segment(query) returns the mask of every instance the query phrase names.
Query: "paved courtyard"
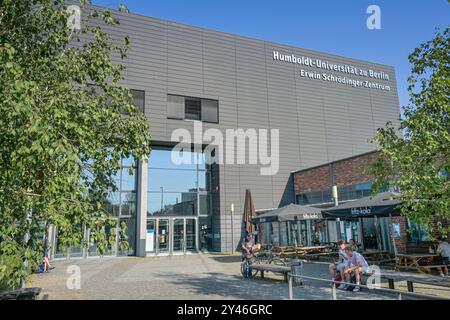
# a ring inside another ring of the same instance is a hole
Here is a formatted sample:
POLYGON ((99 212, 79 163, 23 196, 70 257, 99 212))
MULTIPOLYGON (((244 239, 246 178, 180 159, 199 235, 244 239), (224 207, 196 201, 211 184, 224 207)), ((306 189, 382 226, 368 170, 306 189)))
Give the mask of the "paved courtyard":
MULTIPOLYGON (((213 254, 196 254, 184 256, 158 257, 139 258, 129 257, 118 258, 114 257, 66 260, 55 261, 53 266, 57 267, 49 273, 33 275, 30 286, 42 287, 41 299, 184 299, 188 300, 231 299, 288 299, 288 287, 286 283, 282 282, 282 278, 269 273, 267 279, 243 279, 240 274, 240 256, 236 256, 213 254), (81 288, 77 290, 68 290, 66 283, 71 274, 66 272, 70 266, 79 266, 81 273, 81 288)), ((294 287, 294 298, 299 299, 331 299, 331 292, 329 286, 322 282, 308 281, 304 287, 294 287)), ((358 293, 349 292, 338 290, 338 299, 393 299, 392 296, 380 295, 368 290, 358 293)), ((304 274, 312 277, 328 278, 327 264, 304 264, 304 274)))

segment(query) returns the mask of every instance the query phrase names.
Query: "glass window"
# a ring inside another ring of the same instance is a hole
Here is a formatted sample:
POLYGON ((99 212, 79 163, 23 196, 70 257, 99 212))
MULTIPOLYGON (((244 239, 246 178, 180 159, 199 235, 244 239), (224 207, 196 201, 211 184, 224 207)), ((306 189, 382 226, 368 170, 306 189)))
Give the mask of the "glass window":
MULTIPOLYGON (((125 233, 127 237, 126 241, 128 242, 129 248, 125 250, 121 250, 119 251, 119 255, 133 255, 135 254, 136 246, 136 218, 134 217, 130 217, 128 218, 121 218, 120 220, 120 224, 125 223, 126 227, 126 231, 125 233)), ((124 241, 125 239, 120 238, 119 241, 124 241)))
POLYGON ((131 90, 132 96, 132 104, 136 106, 137 110, 142 112, 143 113, 144 113, 145 107, 145 91, 137 90, 131 90))
POLYGON ((136 213, 136 193, 134 192, 122 192, 121 195, 121 217, 126 216, 134 216, 136 213))
POLYGON ((147 198, 147 215, 151 216, 156 215, 167 215, 188 216, 192 216, 197 215, 197 193, 191 192, 178 193, 170 192, 167 193, 163 192, 158 193, 156 192, 149 192, 147 198))
POLYGON ((170 119, 185 119, 209 122, 214 123, 218 123, 219 119, 218 106, 219 103, 218 100, 206 99, 199 98, 193 97, 187 97, 175 95, 167 94, 167 117, 170 119))
POLYGON ((167 98, 167 116, 168 118, 179 119, 183 119, 185 110, 184 111, 185 104, 184 97, 182 96, 168 95, 167 98))
POLYGON ((153 149, 150 155, 148 165, 149 169, 175 169, 192 170, 196 170, 197 166, 196 161, 200 162, 199 163, 199 169, 205 169, 205 164, 204 157, 197 157, 196 153, 187 151, 179 152, 172 151, 171 149, 153 149), (184 163, 179 164, 175 163, 173 159, 184 163), (180 160, 183 159, 183 161, 180 160))
POLYGON ((128 167, 134 167, 136 166, 136 162, 134 158, 133 157, 130 157, 122 159, 122 166, 123 168, 128 167))
POLYGON ((120 204, 120 193, 118 192, 109 192, 106 199, 104 204, 105 206, 105 210, 110 214, 114 216, 119 216, 120 204))
POLYGON ((204 194, 206 195, 201 195, 199 196, 200 204, 200 215, 204 215, 203 216, 209 215, 210 211, 210 198, 209 194, 204 194))
POLYGON ((218 123, 218 101, 216 100, 202 99, 201 103, 201 117, 202 121, 216 123, 218 123))
POLYGON ((131 174, 129 168, 124 168, 122 171, 122 178, 121 191, 129 191, 136 190, 136 181, 137 183, 136 169, 133 169, 131 174))
MULTIPOLYGON (((172 151, 168 149, 154 149, 150 156, 148 166, 148 183, 147 216, 160 215, 167 215, 188 216, 207 215, 210 213, 209 206, 209 189, 210 185, 206 182, 209 177, 208 170, 200 168, 206 168, 206 165, 198 165, 190 163, 177 165, 172 162, 171 155, 172 151)), ((192 161, 197 158, 197 153, 193 152, 187 152, 179 156, 184 155, 192 161)), ((204 157, 198 155, 199 159, 204 157)))
POLYGON ((196 187, 197 175, 196 171, 184 170, 155 169, 154 169, 148 169, 148 191, 157 192, 196 192, 196 187))
POLYGON ((407 220, 409 229, 408 236, 408 240, 412 242, 420 242, 429 241, 430 239, 430 234, 429 234, 424 226, 420 224, 416 223, 409 219, 407 220))
POLYGON ((185 119, 194 120, 201 120, 201 101, 200 99, 192 98, 185 98, 185 119))

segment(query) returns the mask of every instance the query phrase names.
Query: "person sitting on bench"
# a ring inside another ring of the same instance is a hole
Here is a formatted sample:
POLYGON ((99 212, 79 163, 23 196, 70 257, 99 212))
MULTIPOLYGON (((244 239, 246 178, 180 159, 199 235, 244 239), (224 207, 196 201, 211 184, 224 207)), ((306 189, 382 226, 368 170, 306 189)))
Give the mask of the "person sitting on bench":
MULTIPOLYGON (((361 290, 360 285, 361 278, 361 274, 366 272, 369 266, 367 262, 363 256, 359 252, 353 251, 353 247, 347 246, 345 249, 346 254, 348 257, 349 262, 349 266, 344 271, 346 282, 350 282, 352 274, 354 273, 356 280, 356 285, 352 291, 354 292, 358 292, 361 290)), ((347 289, 345 286, 343 289, 347 289)))
POLYGON ((253 252, 253 248, 254 242, 253 238, 251 234, 247 232, 245 237, 242 242, 242 255, 243 253, 242 259, 244 260, 247 256, 252 254, 253 252))
POLYGON ((339 240, 337 244, 338 244, 338 261, 329 265, 329 270, 333 280, 337 279, 336 278, 336 271, 340 271, 340 277, 343 277, 345 267, 349 266, 348 265, 348 258, 346 255, 345 250, 346 244, 344 240, 339 240))
POLYGON ((358 251, 358 247, 354 239, 350 239, 349 242, 349 246, 352 247, 353 251, 357 251, 356 252, 358 251))
POLYGON ((438 237, 437 240, 438 247, 437 248, 437 253, 440 255, 437 260, 436 263, 440 265, 443 265, 442 270, 440 273, 441 277, 448 276, 449 276, 448 272, 448 268, 447 265, 449 264, 450 252, 450 244, 446 241, 445 241, 440 237, 438 237))

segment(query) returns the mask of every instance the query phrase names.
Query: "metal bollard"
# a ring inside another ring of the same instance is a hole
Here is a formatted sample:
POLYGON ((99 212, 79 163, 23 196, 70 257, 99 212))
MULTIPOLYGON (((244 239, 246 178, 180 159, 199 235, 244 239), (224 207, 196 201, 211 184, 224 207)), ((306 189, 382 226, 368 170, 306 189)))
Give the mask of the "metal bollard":
POLYGON ((337 300, 337 296, 336 287, 335 283, 333 281, 331 288, 332 301, 333 300, 337 300))
POLYGON ((294 277, 294 284, 297 285, 302 285, 302 277, 301 279, 302 273, 302 261, 298 259, 294 259, 291 263, 291 273, 294 277))
POLYGON ((288 288, 289 300, 293 300, 293 282, 292 277, 289 273, 288 276, 288 288))

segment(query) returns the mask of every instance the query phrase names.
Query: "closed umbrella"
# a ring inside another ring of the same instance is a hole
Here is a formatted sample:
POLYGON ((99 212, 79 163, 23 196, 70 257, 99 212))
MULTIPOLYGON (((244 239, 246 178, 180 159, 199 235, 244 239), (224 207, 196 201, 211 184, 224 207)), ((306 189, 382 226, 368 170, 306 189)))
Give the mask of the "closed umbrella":
POLYGON ((255 227, 253 223, 252 224, 252 220, 255 216, 255 209, 250 190, 248 189, 246 190, 244 206, 243 220, 245 228, 245 230, 249 233, 254 233, 255 229, 255 227))

